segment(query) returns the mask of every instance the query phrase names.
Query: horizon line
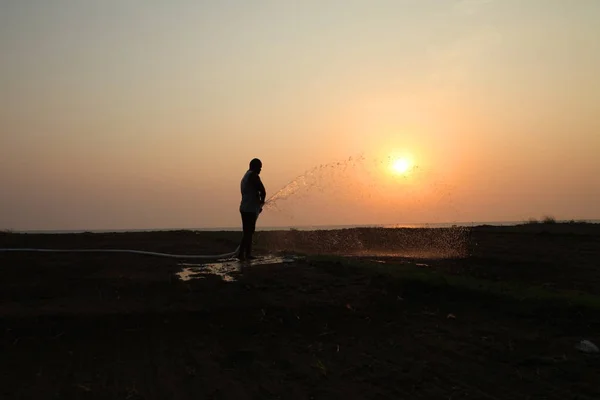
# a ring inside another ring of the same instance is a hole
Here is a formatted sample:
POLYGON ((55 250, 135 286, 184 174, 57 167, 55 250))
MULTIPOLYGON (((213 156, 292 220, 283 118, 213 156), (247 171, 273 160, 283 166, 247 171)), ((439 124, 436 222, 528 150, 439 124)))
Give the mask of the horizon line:
MULTIPOLYGON (((454 226, 467 227, 472 227, 485 225, 500 226, 512 226, 522 224, 527 224, 530 220, 510 221, 483 221, 461 222, 415 223, 362 224, 342 224, 338 225, 334 224, 310 225, 282 225, 257 227, 257 231, 262 231, 289 230, 293 229, 304 230, 325 230, 355 228, 415 228, 438 227, 450 227, 454 226)), ((23 230, 11 229, 5 229, 0 231, 16 233, 107 233, 116 232, 114 233, 136 232, 201 231, 241 231, 241 227, 192 227, 186 228, 182 227, 160 228, 109 228, 87 229, 27 229, 23 230)), ((562 220, 556 219, 556 223, 574 222, 579 223, 600 223, 600 219, 566 219, 562 220)), ((540 220, 537 222, 544 222, 540 220)))

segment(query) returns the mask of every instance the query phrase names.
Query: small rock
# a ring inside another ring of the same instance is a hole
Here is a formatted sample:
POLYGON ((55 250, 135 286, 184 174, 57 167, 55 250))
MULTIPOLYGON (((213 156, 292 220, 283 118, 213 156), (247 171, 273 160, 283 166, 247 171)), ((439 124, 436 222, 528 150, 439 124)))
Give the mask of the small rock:
POLYGON ((582 340, 582 341, 578 343, 575 347, 579 350, 586 353, 596 353, 600 352, 599 348, 593 343, 591 341, 587 340, 582 340))

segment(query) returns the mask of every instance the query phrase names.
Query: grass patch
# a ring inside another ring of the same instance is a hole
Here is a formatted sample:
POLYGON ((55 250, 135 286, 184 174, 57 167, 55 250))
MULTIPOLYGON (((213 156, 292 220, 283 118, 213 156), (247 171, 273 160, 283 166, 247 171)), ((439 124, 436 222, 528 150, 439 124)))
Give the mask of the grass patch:
POLYGON ((542 220, 542 223, 547 224, 553 224, 557 223, 556 219, 552 216, 544 216, 542 220))
POLYGON ((552 216, 548 215, 541 217, 543 218, 539 220, 533 217, 524 222, 525 225, 547 224, 556 224, 557 222, 556 218, 552 216))
POLYGON ((416 283, 436 289, 449 289, 467 291, 474 293, 495 296, 499 296, 522 302, 529 301, 551 305, 574 307, 583 307, 595 310, 600 310, 600 297, 586 292, 571 290, 557 290, 535 285, 525 285, 521 283, 508 281, 500 282, 477 278, 465 275, 451 275, 435 270, 408 264, 395 264, 391 261, 384 264, 362 259, 354 259, 332 256, 309 257, 310 259, 332 272, 351 273, 357 272, 384 276, 405 283, 416 283))

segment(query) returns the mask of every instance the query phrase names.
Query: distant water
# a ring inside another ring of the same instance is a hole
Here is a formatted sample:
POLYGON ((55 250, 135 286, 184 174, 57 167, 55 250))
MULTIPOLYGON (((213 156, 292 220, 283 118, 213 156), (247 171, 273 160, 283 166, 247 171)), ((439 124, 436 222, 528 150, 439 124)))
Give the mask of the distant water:
MULTIPOLYGON (((487 222, 459 222, 437 223, 394 224, 349 225, 326 225, 304 226, 291 226, 269 227, 261 227, 257 226, 257 230, 267 231, 288 230, 293 229, 302 231, 319 230, 333 230, 359 228, 437 228, 460 227, 472 227, 485 225, 500 226, 516 226, 524 223, 524 221, 489 221, 487 222)), ((217 228, 200 228, 191 230, 204 231, 241 231, 241 227, 221 227, 217 228)), ((576 222, 596 223, 600 223, 600 220, 576 220, 576 222)), ((556 223, 563 223, 568 222, 571 220, 561 221, 560 220, 556 223)))
MULTIPOLYGON (((444 228, 456 226, 459 227, 471 227, 484 225, 501 226, 513 226, 523 224, 524 221, 487 221, 482 222, 460 222, 438 223, 404 224, 382 224, 360 225, 325 225, 303 226, 288 226, 266 227, 257 226, 257 231, 266 231, 289 230, 293 229, 302 231, 317 230, 331 230, 361 228, 444 228)), ((145 229, 116 229, 80 230, 33 230, 15 231, 23 233, 46 233, 50 234, 91 232, 95 233, 126 232, 142 232, 165 231, 187 230, 192 231, 205 231, 209 232, 224 231, 241 231, 241 225, 234 227, 191 228, 167 228, 145 229)), ((597 218, 592 220, 576 220, 576 222, 596 223, 600 223, 597 218)), ((569 222, 569 220, 564 221, 558 220, 556 223, 569 222)))

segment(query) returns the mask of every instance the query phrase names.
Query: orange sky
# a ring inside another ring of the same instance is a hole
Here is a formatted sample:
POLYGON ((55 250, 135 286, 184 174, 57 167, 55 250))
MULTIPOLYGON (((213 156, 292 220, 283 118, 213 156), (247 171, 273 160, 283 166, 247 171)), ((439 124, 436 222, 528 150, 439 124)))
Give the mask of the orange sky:
POLYGON ((239 182, 251 158, 260 157, 264 164, 262 177, 270 195, 298 176, 322 164, 335 163, 327 172, 317 169, 313 187, 278 203, 279 211, 270 210, 262 214, 259 225, 267 226, 522 220, 549 214, 561 219, 600 219, 600 119, 600 41, 600 1, 518 0, 450 0, 257 2, 229 1, 224 2, 111 0, 91 4, 70 0, 0 3, 0 183, 0 229, 126 229, 220 227, 238 226, 239 182), (418 168, 401 177, 372 167, 399 155, 408 155, 418 168), (363 153, 366 161, 344 169, 336 163, 363 153))

